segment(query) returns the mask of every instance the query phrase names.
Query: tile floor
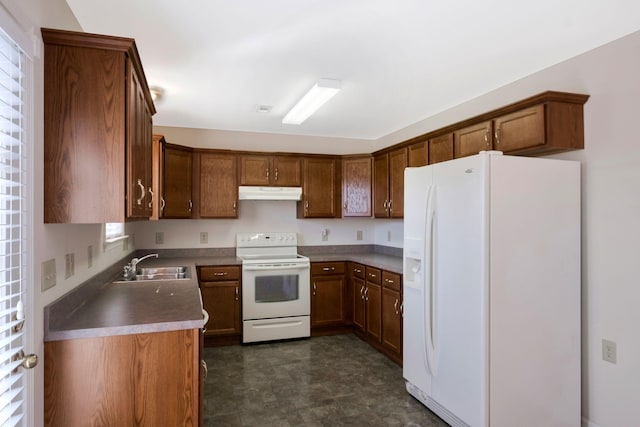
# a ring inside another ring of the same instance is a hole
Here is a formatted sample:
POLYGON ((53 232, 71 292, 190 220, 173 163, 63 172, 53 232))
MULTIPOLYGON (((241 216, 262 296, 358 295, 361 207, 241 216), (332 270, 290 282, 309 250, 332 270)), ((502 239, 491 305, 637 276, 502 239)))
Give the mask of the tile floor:
POLYGON ((448 426, 444 422, 408 394, 405 389, 402 377, 402 369, 352 334, 348 334, 276 343, 206 348, 205 357, 209 371, 205 386, 205 426, 374 426, 448 426))

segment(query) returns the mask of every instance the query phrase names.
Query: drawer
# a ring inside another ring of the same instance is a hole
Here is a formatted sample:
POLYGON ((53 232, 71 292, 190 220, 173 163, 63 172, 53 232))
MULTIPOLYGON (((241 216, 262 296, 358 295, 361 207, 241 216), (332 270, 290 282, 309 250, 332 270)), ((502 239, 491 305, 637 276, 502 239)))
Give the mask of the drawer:
POLYGON ((345 270, 345 262, 318 262, 311 264, 311 275, 323 275, 340 274, 344 274, 345 270))
POLYGON ((381 283, 381 270, 376 268, 366 266, 366 280, 369 282, 379 284, 381 283))
POLYGON ((239 280, 241 276, 241 268, 238 266, 206 266, 204 267, 198 267, 198 275, 199 281, 203 282, 208 281, 228 281, 239 280))
POLYGON ((365 266, 361 264, 354 263, 350 263, 349 271, 350 273, 353 277, 357 277, 363 279, 365 278, 365 266))
POLYGON ((401 277, 399 274, 383 271, 382 274, 382 282, 383 286, 399 291, 401 291, 401 277))

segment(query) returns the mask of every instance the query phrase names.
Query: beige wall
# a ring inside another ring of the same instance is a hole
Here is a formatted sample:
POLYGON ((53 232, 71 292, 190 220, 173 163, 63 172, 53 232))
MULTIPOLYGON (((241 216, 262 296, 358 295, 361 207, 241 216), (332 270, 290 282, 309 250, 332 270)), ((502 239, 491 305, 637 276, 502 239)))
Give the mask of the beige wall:
MULTIPOLYGON (((640 182, 640 145, 633 126, 639 118, 638 100, 640 96, 640 34, 637 33, 501 88, 375 141, 345 140, 232 132, 158 128, 171 142, 200 147, 344 154, 371 151, 546 90, 557 90, 588 93, 592 96, 585 108, 586 149, 554 157, 581 160, 583 168, 583 415, 590 426, 612 427, 637 425, 637 409, 640 405, 640 345, 635 328, 640 322, 640 312, 636 307, 640 294, 635 275, 640 252, 636 243, 640 238, 638 189, 640 182), (614 365, 601 360, 601 338, 617 341, 619 362, 614 365)), ((120 247, 102 252, 101 225, 43 225, 42 219, 42 58, 36 58, 35 100, 34 207, 35 223, 34 274, 34 349, 42 358, 42 308, 125 254, 120 247), (58 273, 58 286, 44 293, 39 291, 41 261, 56 258, 58 273), (64 281, 63 260, 67 252, 76 253, 76 275, 64 281), (90 270, 86 264, 87 245, 93 245, 96 258, 90 270)), ((274 210, 295 222, 310 244, 317 241, 320 228, 325 227, 336 231, 329 243, 348 242, 361 226, 365 231, 365 242, 385 244, 387 232, 402 236, 402 222, 365 220, 297 221, 292 207, 279 205, 274 210)), ((39 26, 79 30, 79 25, 63 0, 2 0, 1 4, 8 8, 27 32, 31 32, 39 38, 39 26)), ((176 247, 193 246, 191 240, 204 227, 210 228, 210 242, 222 228, 216 221, 163 221, 135 224, 130 227, 140 248, 152 243, 156 229, 167 231, 169 237, 186 232, 173 243, 176 247)), ((248 216, 235 227, 285 227, 282 218, 262 214, 263 205, 244 209, 248 216)), ((42 363, 31 375, 36 387, 32 425, 42 425, 42 363)), ((232 238, 224 233, 222 239, 225 247, 232 238)), ((401 237, 390 245, 402 245, 401 237)))

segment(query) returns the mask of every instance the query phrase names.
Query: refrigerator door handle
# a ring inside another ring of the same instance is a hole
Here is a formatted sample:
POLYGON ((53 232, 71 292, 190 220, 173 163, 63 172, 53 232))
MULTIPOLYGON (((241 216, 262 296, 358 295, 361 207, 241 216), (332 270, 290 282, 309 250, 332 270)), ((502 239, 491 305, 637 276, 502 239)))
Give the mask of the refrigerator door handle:
POLYGON ((429 188, 426 204, 426 225, 425 248, 425 262, 428 262, 428 269, 425 273, 424 300, 425 348, 427 368, 435 378, 437 374, 437 366, 435 340, 435 305, 434 301, 435 297, 435 286, 436 288, 434 269, 434 248, 435 242, 434 233, 435 211, 435 188, 432 184, 429 188))

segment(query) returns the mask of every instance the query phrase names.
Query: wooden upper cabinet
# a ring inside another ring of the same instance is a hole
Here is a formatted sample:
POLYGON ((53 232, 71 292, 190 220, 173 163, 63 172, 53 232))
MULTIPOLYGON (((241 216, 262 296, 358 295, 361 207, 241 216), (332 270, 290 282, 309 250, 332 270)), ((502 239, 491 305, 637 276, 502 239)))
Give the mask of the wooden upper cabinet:
POLYGON ((239 185, 254 186, 266 186, 270 185, 270 156, 254 155, 241 155, 239 158, 239 185))
POLYGON ((404 170, 407 166, 408 161, 407 154, 407 148, 400 148, 389 153, 389 203, 388 205, 389 217, 396 218, 402 218, 404 215, 404 170))
POLYGON ((91 223, 122 222, 128 217, 150 218, 152 203, 151 161, 152 139, 152 116, 155 111, 133 39, 47 29, 42 29, 44 45, 44 223, 91 223))
POLYGON ((165 143, 163 153, 163 191, 160 196, 160 202, 161 214, 163 218, 191 218, 193 205, 192 191, 193 159, 193 150, 190 148, 165 143))
POLYGON ((492 127, 492 121, 487 121, 463 128, 454 132, 454 157, 458 158, 476 154, 484 150, 492 150, 493 146, 492 127))
POLYGON ((163 200, 163 179, 164 171, 163 173, 164 161, 164 147, 166 142, 164 136, 154 134, 152 137, 152 184, 153 194, 155 195, 152 207, 152 214, 150 219, 157 220, 163 215, 161 211, 163 200))
POLYGON ((211 152, 197 152, 194 158, 194 176, 198 181, 198 197, 196 201, 197 209, 197 218, 237 218, 238 185, 237 180, 237 156, 233 154, 227 154, 211 152))
POLYGON ((340 211, 339 207, 340 197, 340 177, 339 160, 327 157, 308 157, 303 159, 303 190, 302 199, 298 204, 298 217, 309 218, 333 218, 340 217, 340 211))
POLYGON ((407 166, 408 162, 408 149, 405 147, 374 157, 374 217, 385 217, 402 218, 404 211, 404 170, 407 166))
POLYGON ((428 164, 428 141, 422 141, 420 142, 414 143, 408 146, 408 167, 415 167, 424 166, 428 164))
POLYGON ((372 159, 370 156, 360 157, 346 158, 342 160, 342 217, 370 217, 372 213, 372 159))
POLYGON ((277 186, 289 186, 298 187, 302 185, 301 160, 299 157, 285 156, 274 156, 272 159, 272 185, 277 186))
POLYGON ((447 133, 430 139, 428 143, 428 156, 429 164, 439 163, 439 162, 451 160, 454 158, 454 144, 453 133, 447 133))
POLYGON ((540 105, 503 116, 494 120, 495 129, 494 133, 495 141, 495 149, 505 151, 512 152, 516 150, 537 147, 545 144, 545 128, 544 105, 540 105))
POLYGON ((381 217, 388 217, 388 206, 389 173, 388 154, 385 153, 374 157, 374 172, 373 176, 374 198, 374 216, 378 218, 381 217))
POLYGON ((301 161, 299 157, 289 156, 276 156, 245 154, 239 157, 239 184, 245 186, 293 186, 297 187, 301 186, 301 161))

